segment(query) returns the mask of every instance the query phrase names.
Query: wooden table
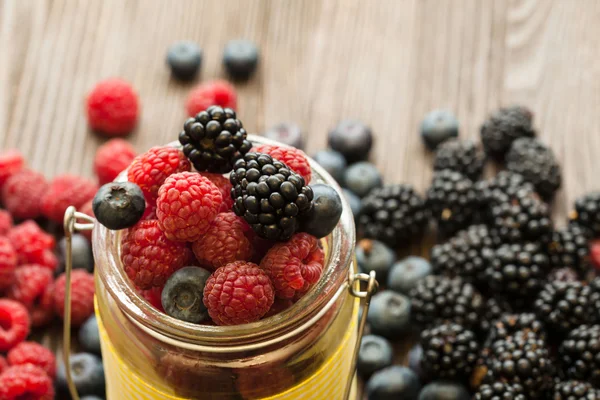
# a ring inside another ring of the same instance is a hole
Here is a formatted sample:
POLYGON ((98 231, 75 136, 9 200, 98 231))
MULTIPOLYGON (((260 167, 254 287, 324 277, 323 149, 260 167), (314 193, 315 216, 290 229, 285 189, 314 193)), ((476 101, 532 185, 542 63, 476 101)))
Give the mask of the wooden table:
POLYGON ((195 0, 184 1, 126 0, 1 0, 0 9, 0 148, 17 147, 25 153, 31 166, 50 177, 67 171, 92 176, 92 157, 102 139, 87 130, 82 103, 86 92, 100 79, 117 75, 132 82, 139 92, 143 108, 140 125, 130 139, 138 151, 176 139, 185 118, 184 100, 191 87, 172 81, 165 63, 166 47, 175 40, 188 39, 198 42, 205 49, 201 80, 224 77, 221 61, 222 46, 231 38, 246 38, 258 42, 262 57, 257 75, 246 84, 237 85, 240 117, 251 132, 259 132, 279 121, 296 121, 306 130, 308 154, 325 147, 327 130, 343 117, 359 118, 371 125, 376 135, 373 158, 389 183, 409 182, 424 190, 431 178, 430 158, 416 132, 425 112, 440 107, 451 109, 459 116, 462 137, 478 138, 478 129, 484 117, 496 107, 516 102, 526 104, 535 111, 535 123, 543 140, 551 145, 564 165, 564 184, 553 205, 560 224, 574 198, 586 191, 600 188, 600 59, 600 2, 595 0, 532 0, 524 1, 460 0, 195 0))

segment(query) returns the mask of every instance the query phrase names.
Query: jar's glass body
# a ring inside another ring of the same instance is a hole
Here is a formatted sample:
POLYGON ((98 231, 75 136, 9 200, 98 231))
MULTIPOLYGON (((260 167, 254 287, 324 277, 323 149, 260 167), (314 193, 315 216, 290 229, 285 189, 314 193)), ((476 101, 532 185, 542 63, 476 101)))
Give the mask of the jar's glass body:
MULTIPOLYGON (((251 324, 229 327, 190 324, 169 317, 153 308, 136 293, 124 274, 119 258, 120 233, 107 230, 97 224, 93 236, 94 254, 96 262, 96 308, 100 326, 102 347, 107 379, 107 400, 150 399, 241 399, 274 398, 280 399, 317 398, 342 399, 346 384, 353 376, 350 370, 352 354, 357 341, 356 333, 358 302, 347 290, 347 277, 352 271, 352 257, 355 237, 351 212, 344 200, 344 210, 340 222, 332 234, 323 241, 326 252, 326 263, 322 279, 300 300, 290 308, 276 315, 251 324)), ((321 181, 331 185, 339 191, 337 184, 318 166, 313 163, 313 183, 321 181)), ((253 142, 269 142, 263 139, 252 137, 253 142)))

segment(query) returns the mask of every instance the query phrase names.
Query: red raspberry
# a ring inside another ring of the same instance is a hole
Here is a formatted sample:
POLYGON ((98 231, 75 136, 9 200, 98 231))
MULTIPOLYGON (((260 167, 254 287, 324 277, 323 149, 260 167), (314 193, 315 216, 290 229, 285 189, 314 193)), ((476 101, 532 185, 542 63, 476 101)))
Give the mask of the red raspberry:
POLYGON ((204 292, 203 301, 212 320, 218 325, 235 325, 253 322, 258 320, 268 312, 274 301, 274 291, 272 283, 266 273, 253 263, 242 261, 237 261, 218 268, 207 280, 204 292))
POLYGON ((118 139, 111 139, 97 149, 94 161, 94 170, 101 185, 111 182, 124 170, 129 166, 135 157, 136 153, 132 145, 128 142, 122 139, 116 138, 118 139))
POLYGON ((250 227, 244 220, 237 216, 232 211, 218 214, 205 234, 200 239, 193 243, 192 249, 197 259, 201 265, 213 270, 225 265, 234 261, 249 261, 252 255, 252 248, 250 240, 245 236, 252 231, 250 227))
POLYGON ((145 299, 155 308, 160 311, 164 313, 164 309, 162 305, 161 295, 162 293, 163 287, 156 287, 146 290, 139 290, 140 295, 145 299))
POLYGON ((18 150, 14 149, 10 149, 0 153, 0 189, 7 180, 7 179, 18 172, 24 168, 25 162, 22 154, 18 150))
POLYGON ((2 236, 6 235, 13 225, 13 221, 12 217, 10 213, 4 210, 0 210, 0 236, 2 236))
POLYGON ((11 243, 8 238, 4 237, 0 237, 0 291, 7 289, 14 282, 15 276, 15 271, 17 264, 17 255, 11 243))
POLYGON ((145 194, 145 198, 146 206, 144 213, 141 218, 141 220, 153 220, 157 219, 156 214, 156 199, 151 196, 147 194, 145 194))
MULTIPOLYGON (((80 212, 89 216, 93 218, 95 218, 93 211, 92 204, 92 200, 89 200, 89 201, 83 204, 78 210, 80 212)), ((87 230, 79 232, 80 233, 90 240, 91 240, 92 234, 92 230, 87 230)))
MULTIPOLYGON (((94 312, 94 295, 95 291, 94 280, 94 276, 86 271, 79 269, 71 271, 71 326, 78 326, 87 320, 94 312)), ((66 277, 64 273, 57 278, 54 284, 54 308, 57 314, 64 319, 64 312, 66 277)))
POLYGON ((234 87, 226 81, 220 80, 216 80, 212 81, 206 82, 195 87, 189 94, 186 101, 186 109, 190 117, 191 117, 213 105, 218 105, 222 107, 226 107, 235 109, 237 105, 237 96, 234 87))
POLYGON ((34 305, 30 312, 31 323, 32 327, 39 327, 44 326, 48 324, 53 320, 55 312, 54 311, 54 284, 52 281, 45 289, 43 293, 39 299, 34 305))
POLYGON ((53 282, 53 276, 52 271, 45 267, 39 265, 31 264, 19 267, 15 272, 15 281, 6 293, 7 297, 17 301, 24 305, 28 310, 32 310, 40 301, 45 292, 47 287, 53 282))
POLYGON ((122 239, 121 257, 125 271, 129 277, 138 288, 144 290, 163 286, 172 273, 184 266, 189 256, 189 251, 185 243, 168 240, 160 229, 157 220, 140 221, 125 234, 122 239))
MULTIPOLYGON (((46 233, 32 220, 28 220, 16 226, 8 233, 7 237, 11 242, 17 254, 17 261, 18 265, 29 264, 42 264, 50 269, 54 269, 56 265, 51 265, 52 258, 49 254, 53 256, 52 251, 55 245, 55 240, 53 236, 46 233)), ((56 261, 56 256, 53 260, 56 261)))
POLYGON ((0 375, 1 375, 3 371, 7 368, 8 368, 8 364, 5 358, 1 356, 0 357, 0 375))
POLYGON ((200 174, 208 179, 217 186, 221 193, 223 198, 223 202, 219 211, 220 212, 224 212, 231 211, 233 206, 233 199, 231 196, 231 192, 232 186, 229 179, 222 175, 214 173, 202 172, 200 174))
POLYGON ((153 147, 145 153, 136 157, 129 168, 128 173, 128 180, 136 184, 146 193, 151 195, 151 197, 156 197, 161 186, 170 175, 191 170, 190 162, 180 150, 173 147, 153 147))
POLYGON ((324 261, 324 255, 323 251, 319 246, 319 242, 317 238, 306 233, 297 233, 287 242, 276 244, 269 250, 261 262, 260 266, 272 280, 278 298, 287 299, 296 299, 300 297, 309 290, 311 286, 319 280, 322 272, 324 261))
POLYGON ((302 150, 291 147, 287 147, 264 144, 253 148, 252 151, 259 153, 263 153, 271 155, 274 158, 284 163, 295 172, 303 177, 307 185, 310 181, 311 177, 311 168, 305 153, 302 150))
POLYGON ((48 190, 42 200, 42 212, 49 219, 62 224, 64 218, 64 214, 67 208, 72 205, 78 208, 94 197, 98 188, 95 183, 85 178, 66 174, 58 176, 52 181, 48 190))
POLYGON ((42 205, 41 199, 46 194, 49 185, 43 175, 31 170, 23 170, 9 177, 2 188, 2 196, 5 207, 14 217, 20 219, 35 218, 41 215, 42 211, 41 207, 42 205))
POLYGON ((89 125, 92 129, 103 133, 108 136, 123 136, 131 132, 135 127, 137 122, 139 110, 138 97, 132 86, 127 82, 120 79, 113 78, 99 82, 88 95, 87 100, 87 116, 89 125))
POLYGON ((5 299, 0 299, 0 352, 6 352, 24 340, 29 335, 30 329, 30 319, 26 308, 21 304, 13 300, 5 299))
POLYGON ((7 360, 11 366, 30 364, 42 368, 50 378, 54 379, 56 375, 56 360, 53 352, 36 342, 22 342, 10 350, 7 355, 7 360))
POLYGON ((169 176, 159 190, 159 196, 157 200, 157 215, 160 227, 168 239, 173 240, 194 242, 209 230, 210 225, 215 218, 223 201, 219 189, 207 178, 197 173, 183 172, 169 176))
POLYGON ((8 367, 0 376, 0 399, 5 400, 18 400, 22 399, 33 400, 53 400, 55 395, 53 383, 51 379, 41 367, 30 364, 20 365, 8 367))

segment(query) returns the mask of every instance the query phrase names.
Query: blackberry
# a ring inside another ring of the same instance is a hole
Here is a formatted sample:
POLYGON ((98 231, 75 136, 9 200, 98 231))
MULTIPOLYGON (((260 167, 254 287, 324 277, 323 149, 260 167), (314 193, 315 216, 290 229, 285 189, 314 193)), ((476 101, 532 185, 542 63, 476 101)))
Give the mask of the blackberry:
POLYGON ((478 213, 480 203, 473 182, 468 178, 459 172, 448 170, 444 170, 435 172, 431 186, 428 190, 426 204, 429 206, 441 232, 446 235, 450 235, 461 229, 467 227, 478 213))
POLYGON ((457 323, 468 329, 476 329, 485 311, 485 301, 479 292, 470 284, 465 282, 461 279, 435 275, 430 275, 419 281, 416 286, 410 291, 411 305, 411 315, 414 320, 425 327, 441 322, 450 321, 457 323))
POLYGON ((532 137, 536 135, 532 125, 533 113, 528 109, 524 107, 516 105, 499 109, 490 115, 488 119, 484 122, 480 129, 481 138, 484 149, 487 154, 497 159, 503 159, 506 153, 510 148, 514 140, 521 137, 532 137))
POLYGON ((537 192, 543 197, 548 199, 551 198, 561 185, 562 181, 562 175, 561 168, 552 150, 541 142, 534 138, 521 138, 514 141, 509 151, 506 155, 506 166, 508 170, 521 174, 524 178, 535 186, 537 192))
POLYGON ((414 189, 411 185, 399 184, 373 189, 367 197, 362 200, 361 212, 358 218, 359 229, 365 237, 376 239, 384 242, 392 246, 398 246, 422 233, 428 222, 430 215, 423 199, 414 189))
POLYGON ((480 322, 480 331, 485 334, 488 334, 492 328, 492 324, 499 320, 503 315, 512 313, 512 308, 506 300, 495 297, 491 297, 486 300, 485 308, 485 312, 480 322))
POLYGON ((233 164, 236 160, 242 157, 251 149, 252 145, 247 139, 247 134, 240 120, 236 118, 235 110, 218 106, 212 106, 185 121, 183 130, 179 135, 179 140, 183 147, 183 152, 198 171, 204 171, 220 173, 226 173, 232 170, 233 164))
POLYGON ((553 281, 570 282, 579 280, 579 276, 576 271, 571 268, 558 268, 554 269, 549 273, 548 278, 549 281, 553 281))
POLYGON ((594 236, 600 236, 600 192, 592 192, 578 198, 575 202, 575 210, 570 215, 571 220, 577 223, 581 226, 590 230, 594 236))
POLYGON ((448 379, 462 381, 466 381, 471 373, 476 361, 478 357, 479 347, 474 333, 458 324, 452 323, 447 323, 422 331, 420 338, 420 343, 423 350, 421 363, 421 367, 426 376, 432 379, 448 379))
POLYGON ((519 314, 505 314, 491 325, 491 328, 487 339, 487 343, 492 344, 499 340, 501 340, 513 335, 519 331, 532 332, 538 337, 545 340, 546 335, 544 326, 534 313, 521 313, 519 314))
POLYGON ((299 175, 293 172, 283 163, 266 154, 250 152, 235 162, 230 177, 232 186, 231 194, 234 201, 233 210, 238 216, 242 216, 259 236, 267 239, 284 241, 289 239, 297 230, 299 223, 298 219, 311 210, 313 197, 312 189, 306 185, 303 178, 299 175))
POLYGON ((520 189, 526 189, 534 191, 533 185, 525 180, 525 179, 522 175, 509 171, 501 171, 490 179, 479 181, 476 184, 476 188, 480 195, 485 206, 490 207, 497 199, 497 195, 503 195, 511 197, 517 194, 520 189))
POLYGON ((559 349, 559 353, 562 364, 562 368, 568 378, 585 381, 590 383, 598 389, 600 386, 600 325, 581 325, 570 332, 562 343, 559 349))
POLYGON ((527 400, 527 397, 523 393, 523 388, 519 385, 500 382, 493 382, 495 383, 481 385, 479 389, 474 396, 474 400, 527 400))
POLYGON ((439 170, 450 169, 461 173, 472 180, 478 179, 482 174, 485 163, 485 159, 483 155, 478 149, 476 145, 473 141, 469 140, 450 139, 441 144, 436 151, 434 161, 434 170, 439 170))
POLYGON ((570 380, 572 381, 559 381, 555 383, 550 396, 549 399, 554 400, 600 400, 600 392, 587 382, 576 381, 570 380))
POLYGON ((571 224, 565 228, 556 231, 552 233, 547 249, 553 267, 558 268, 568 267, 574 269, 581 277, 585 277, 591 268, 590 251, 588 241, 590 237, 589 231, 575 224, 571 224))

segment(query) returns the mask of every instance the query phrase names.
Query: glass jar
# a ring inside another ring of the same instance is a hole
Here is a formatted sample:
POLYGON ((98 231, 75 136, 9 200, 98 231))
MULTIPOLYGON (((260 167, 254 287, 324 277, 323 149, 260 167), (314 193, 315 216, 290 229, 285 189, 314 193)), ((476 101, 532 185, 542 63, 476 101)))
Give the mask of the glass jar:
MULTIPOLYGON (((120 261, 120 232, 109 230, 97 223, 94 228, 93 245, 96 268, 96 305, 107 384, 107 400, 149 399, 321 399, 342 400, 349 379, 353 379, 352 360, 357 338, 359 300, 348 291, 349 274, 354 274, 353 258, 355 238, 353 218, 348 204, 343 200, 343 211, 339 224, 323 242, 326 253, 324 273, 319 282, 301 299, 285 311, 254 323, 237 326, 216 326, 192 324, 172 318, 154 308, 136 292, 125 274, 120 261)), ((338 185, 323 169, 312 161, 313 183, 322 182, 333 186, 344 198, 338 185)), ((250 137, 254 143, 273 143, 260 137, 250 137)), ((349 399, 355 399, 355 383, 349 399)))

